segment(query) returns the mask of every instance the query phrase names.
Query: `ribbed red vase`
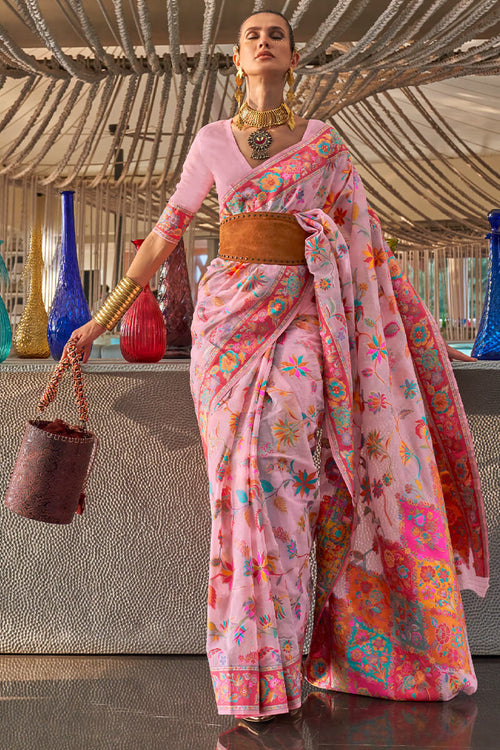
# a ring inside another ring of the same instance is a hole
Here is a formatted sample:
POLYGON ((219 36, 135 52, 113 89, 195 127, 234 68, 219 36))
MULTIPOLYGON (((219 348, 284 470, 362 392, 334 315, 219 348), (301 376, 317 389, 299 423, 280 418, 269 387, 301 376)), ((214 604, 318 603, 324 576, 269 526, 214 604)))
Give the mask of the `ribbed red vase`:
MULTIPOLYGON (((122 318, 120 337, 120 346, 122 355, 127 361, 145 363, 158 361, 164 356, 166 349, 166 327, 164 317, 148 283, 129 309, 122 318)), ((132 240, 137 250, 138 250, 144 240, 132 240)))

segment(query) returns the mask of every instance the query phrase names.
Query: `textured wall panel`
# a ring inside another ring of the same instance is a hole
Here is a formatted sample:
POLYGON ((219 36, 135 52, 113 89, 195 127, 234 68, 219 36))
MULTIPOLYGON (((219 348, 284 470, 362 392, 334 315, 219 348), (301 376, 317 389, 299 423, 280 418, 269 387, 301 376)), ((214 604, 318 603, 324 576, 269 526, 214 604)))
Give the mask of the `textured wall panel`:
POLYGON ((474 444, 485 502, 490 554, 490 587, 485 598, 480 598, 470 591, 462 592, 471 649, 473 654, 500 654, 500 440, 500 362, 485 362, 471 365, 464 364, 454 365, 455 373, 466 412, 474 444))
MULTIPOLYGON (((7 653, 204 653, 210 516, 203 455, 190 394, 186 362, 131 365, 115 362, 85 365, 85 381, 90 403, 90 426, 100 437, 101 445, 89 486, 85 513, 67 526, 54 526, 24 519, 0 506, 0 651, 7 653)), ((478 365, 457 369, 457 376, 468 410, 488 505, 492 559, 492 588, 484 601, 472 594, 465 597, 470 640, 474 654, 500 653, 499 617, 500 563, 498 466, 500 462, 498 405, 500 369, 478 365)), ((55 363, 11 362, 0 364, 0 497, 5 492, 26 419, 35 415, 37 403, 55 363)), ((48 414, 67 418, 75 416, 68 377, 48 414)))
MULTIPOLYGON (((136 652, 149 653, 200 653, 204 651, 210 515, 203 455, 188 383, 187 363, 132 366, 115 364, 86 365, 85 382, 90 404, 90 427, 100 438, 100 448, 89 484, 86 511, 68 526, 55 526, 24 519, 1 507, 0 607, 1 611, 0 648, 3 652, 104 653, 136 652)), ((1 493, 3 497, 26 417, 35 414, 37 400, 48 380, 47 365, 38 365, 38 371, 6 372, 2 365, 0 405, 2 417, 0 431, 1 493)), ((77 414, 72 405, 69 376, 48 413, 66 418, 77 414)))

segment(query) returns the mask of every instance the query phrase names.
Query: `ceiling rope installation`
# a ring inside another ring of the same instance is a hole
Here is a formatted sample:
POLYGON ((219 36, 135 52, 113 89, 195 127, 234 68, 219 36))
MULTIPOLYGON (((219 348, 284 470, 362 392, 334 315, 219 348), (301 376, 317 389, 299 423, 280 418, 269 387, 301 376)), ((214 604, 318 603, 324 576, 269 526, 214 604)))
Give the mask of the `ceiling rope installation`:
MULTIPOLYGON (((195 55, 186 54, 180 40, 178 0, 165 0, 164 11, 169 48, 154 45, 150 2, 97 1, 97 9, 117 46, 109 47, 96 30, 96 18, 90 17, 82 0, 56 0, 68 24, 83 46, 78 51, 61 45, 38 0, 3 0, 4 13, 23 21, 38 43, 24 50, 4 25, 0 25, 0 91, 10 94, 5 110, 0 112, 0 137, 4 138, 0 170, 8 184, 33 178, 42 192, 85 184, 87 200, 101 185, 106 191, 93 202, 112 207, 114 198, 128 204, 133 196, 143 195, 139 203, 150 206, 154 218, 174 188, 195 132, 207 122, 232 115, 235 107, 232 55, 216 46, 225 0, 199 0, 203 15, 199 48, 195 55), (116 174, 117 154, 121 152, 120 175, 116 174), (15 127, 22 116, 23 127, 15 127)), ((370 0, 341 0, 319 11, 314 34, 298 47, 301 55, 295 85, 297 114, 333 123, 347 139, 376 208, 387 223, 388 230, 407 243, 478 239, 484 231, 484 215, 498 195, 495 171, 458 136, 424 94, 424 84, 472 75, 490 75, 499 72, 500 37, 488 33, 500 20, 498 0, 413 0, 389 0, 378 18, 356 42, 337 42, 363 15, 370 0), (429 125, 429 134, 413 125, 417 113, 429 125), (366 158, 369 151, 387 170, 382 174, 366 158), (405 195, 396 187, 405 181, 405 195), (388 92, 403 94, 403 101, 388 92), (440 220, 430 220, 438 211, 440 220)), ((296 31, 312 9, 314 0, 289 0, 282 7, 296 31)), ((201 216, 215 226, 217 216, 213 193, 202 207, 201 216)), ((255 0, 253 10, 265 8, 265 0, 255 0)))

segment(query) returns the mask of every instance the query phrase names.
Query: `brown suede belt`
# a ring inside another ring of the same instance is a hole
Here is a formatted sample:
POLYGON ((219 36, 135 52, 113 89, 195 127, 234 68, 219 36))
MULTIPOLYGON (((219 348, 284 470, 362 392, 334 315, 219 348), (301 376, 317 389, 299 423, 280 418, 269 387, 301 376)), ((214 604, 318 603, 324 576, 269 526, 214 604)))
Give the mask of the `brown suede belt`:
POLYGON ((276 212, 254 212, 234 215, 223 220, 220 225, 220 241, 218 257, 226 260, 256 263, 261 263, 285 265, 302 265, 306 263, 304 254, 305 240, 308 234, 297 222, 293 214, 276 212))

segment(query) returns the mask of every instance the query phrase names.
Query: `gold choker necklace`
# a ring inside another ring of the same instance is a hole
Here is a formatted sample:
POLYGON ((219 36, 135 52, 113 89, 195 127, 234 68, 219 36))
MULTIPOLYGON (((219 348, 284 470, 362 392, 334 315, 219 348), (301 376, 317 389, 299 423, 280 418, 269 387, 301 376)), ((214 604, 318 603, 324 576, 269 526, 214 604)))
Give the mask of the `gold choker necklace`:
POLYGON ((245 127, 269 128, 287 123, 290 129, 293 130, 295 125, 293 112, 290 108, 284 101, 277 107, 272 109, 259 111, 250 107, 246 100, 239 109, 236 124, 239 129, 245 127))

